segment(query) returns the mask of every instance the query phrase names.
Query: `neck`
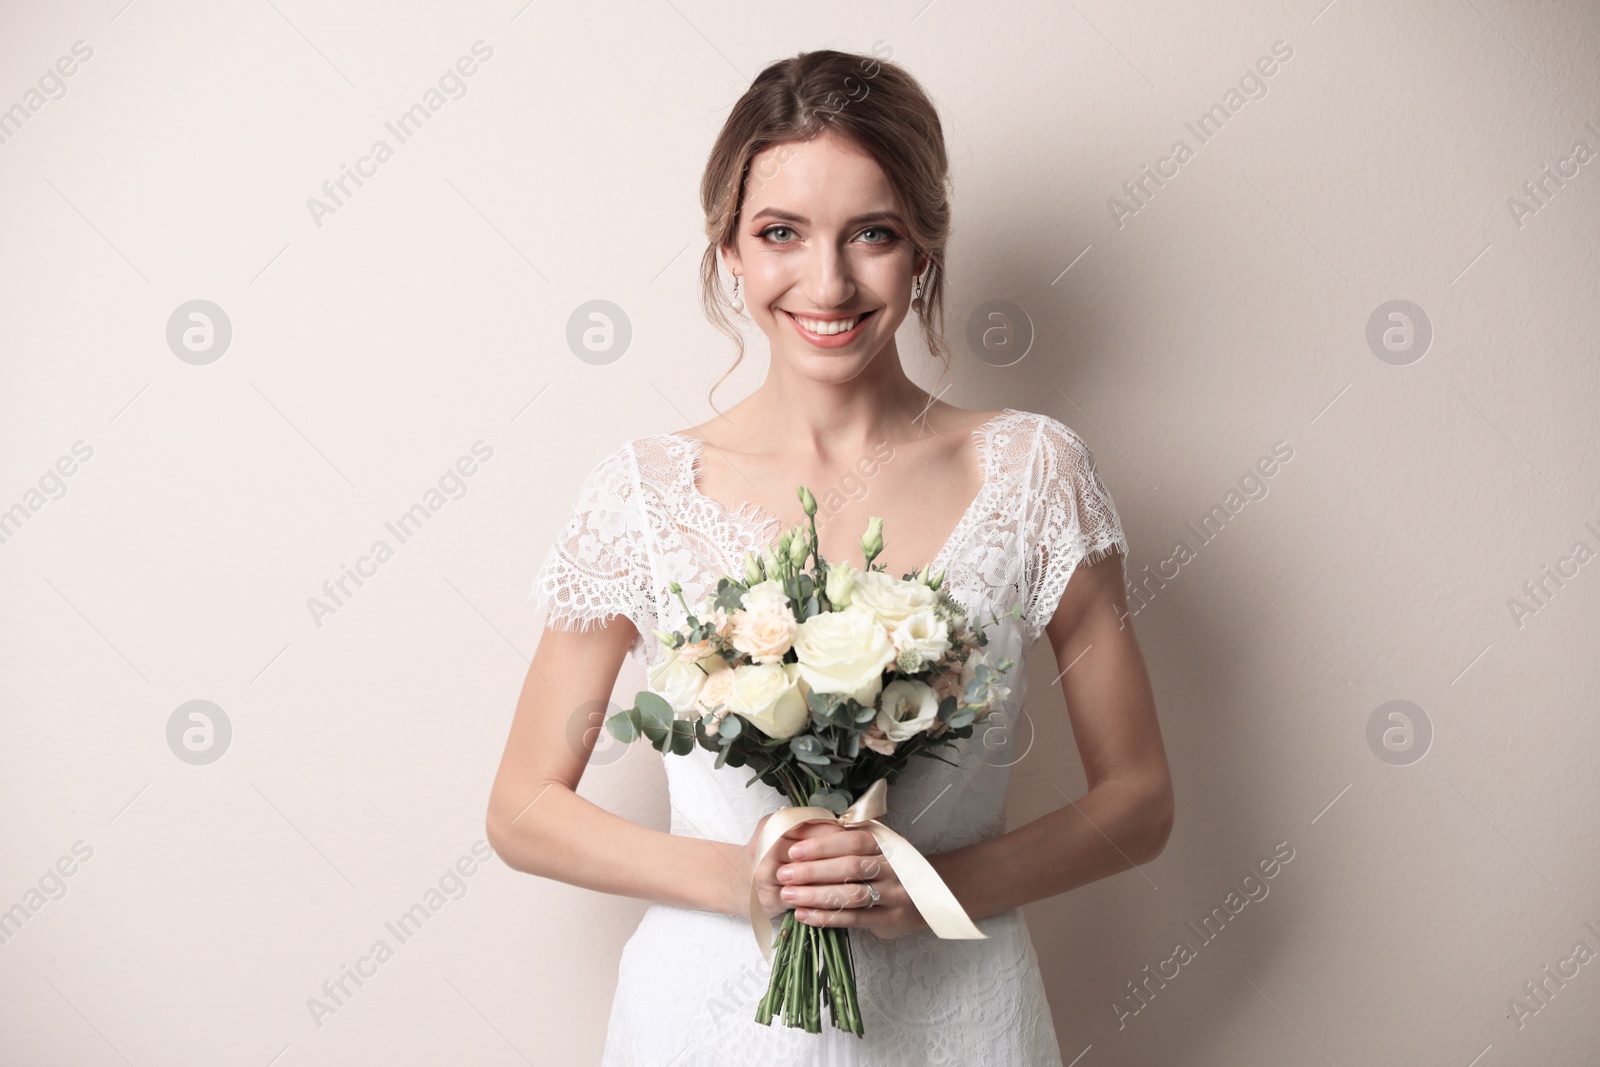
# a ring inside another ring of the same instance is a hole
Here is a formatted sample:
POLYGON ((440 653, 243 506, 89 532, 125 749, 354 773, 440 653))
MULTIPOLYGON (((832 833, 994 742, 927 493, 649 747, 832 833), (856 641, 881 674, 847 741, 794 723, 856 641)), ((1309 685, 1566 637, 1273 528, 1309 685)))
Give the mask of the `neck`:
POLYGON ((827 381, 803 375, 781 356, 771 357, 767 379, 741 405, 737 420, 746 430, 772 440, 784 442, 785 447, 827 456, 843 447, 864 449, 881 440, 903 441, 925 436, 930 430, 933 409, 941 405, 906 376, 893 337, 857 375, 841 381, 827 381))

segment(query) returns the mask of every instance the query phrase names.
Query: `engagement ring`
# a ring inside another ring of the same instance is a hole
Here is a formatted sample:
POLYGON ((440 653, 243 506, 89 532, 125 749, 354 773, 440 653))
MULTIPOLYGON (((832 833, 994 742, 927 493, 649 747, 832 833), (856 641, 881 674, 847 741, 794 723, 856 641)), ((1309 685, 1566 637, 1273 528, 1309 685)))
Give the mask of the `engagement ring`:
POLYGON ((877 889, 870 881, 864 884, 870 895, 870 900, 866 907, 876 906, 880 899, 880 893, 877 889))

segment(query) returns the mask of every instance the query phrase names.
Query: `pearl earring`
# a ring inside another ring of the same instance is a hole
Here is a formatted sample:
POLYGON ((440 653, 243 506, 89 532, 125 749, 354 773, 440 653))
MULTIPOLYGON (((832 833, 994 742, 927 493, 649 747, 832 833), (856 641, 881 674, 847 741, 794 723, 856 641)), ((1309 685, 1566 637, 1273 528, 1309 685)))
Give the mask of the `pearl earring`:
POLYGON ((922 286, 921 276, 919 275, 916 281, 916 285, 914 291, 914 297, 911 303, 912 310, 920 311, 922 307, 922 302, 921 298, 922 286))
POLYGON ((737 314, 742 312, 744 308, 744 304, 738 295, 740 278, 736 274, 733 289, 733 297, 731 302, 732 310, 737 314))

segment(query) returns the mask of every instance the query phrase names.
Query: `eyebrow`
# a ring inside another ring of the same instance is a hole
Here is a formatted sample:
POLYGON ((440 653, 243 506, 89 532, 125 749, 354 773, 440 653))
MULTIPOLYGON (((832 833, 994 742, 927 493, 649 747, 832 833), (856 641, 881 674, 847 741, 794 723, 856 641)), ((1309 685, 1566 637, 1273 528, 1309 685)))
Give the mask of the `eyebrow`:
MULTIPOLYGON (((773 207, 767 207, 751 216, 751 221, 765 217, 770 217, 783 221, 792 222, 802 225, 809 225, 810 220, 798 214, 773 207)), ((891 211, 878 211, 856 216, 846 220, 846 225, 852 226, 874 221, 891 221, 904 225, 904 221, 898 213, 891 211)))

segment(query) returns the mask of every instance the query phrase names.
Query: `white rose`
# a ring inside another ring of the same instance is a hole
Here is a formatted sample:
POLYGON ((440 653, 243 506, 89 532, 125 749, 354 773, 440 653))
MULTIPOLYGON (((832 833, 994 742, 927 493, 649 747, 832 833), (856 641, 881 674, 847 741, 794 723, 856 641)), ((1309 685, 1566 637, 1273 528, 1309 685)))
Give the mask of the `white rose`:
POLYGON ((772 664, 742 665, 733 669, 734 676, 727 697, 727 708, 744 718, 770 738, 779 739, 792 737, 802 731, 809 720, 809 710, 796 664, 772 664))
POLYGON ((672 650, 661 662, 650 668, 648 676, 652 690, 667 700, 677 714, 681 715, 696 712, 696 701, 707 675, 694 659, 682 656, 678 650, 672 650))
POLYGON ((852 606, 841 611, 820 613, 799 625, 793 645, 799 660, 800 675, 814 692, 846 695, 864 704, 871 704, 881 691, 883 670, 896 659, 896 651, 887 629, 870 613, 852 606))
POLYGON ((905 741, 915 734, 928 729, 937 721, 938 699, 933 689, 924 682, 899 678, 883 688, 881 707, 875 721, 889 739, 898 742, 905 741))
POLYGON ((891 638, 900 654, 914 648, 921 656, 924 662, 931 663, 940 659, 950 647, 948 623, 931 611, 919 611, 909 616, 891 630, 891 638))
POLYGON ((918 612, 931 611, 937 602, 937 593, 919 581, 899 579, 881 571, 866 571, 856 576, 850 592, 850 606, 864 608, 878 618, 886 627, 893 628, 918 612))
POLYGON ((789 598, 784 591, 782 582, 776 579, 767 579, 750 586, 740 599, 744 610, 755 612, 789 606, 789 598))

